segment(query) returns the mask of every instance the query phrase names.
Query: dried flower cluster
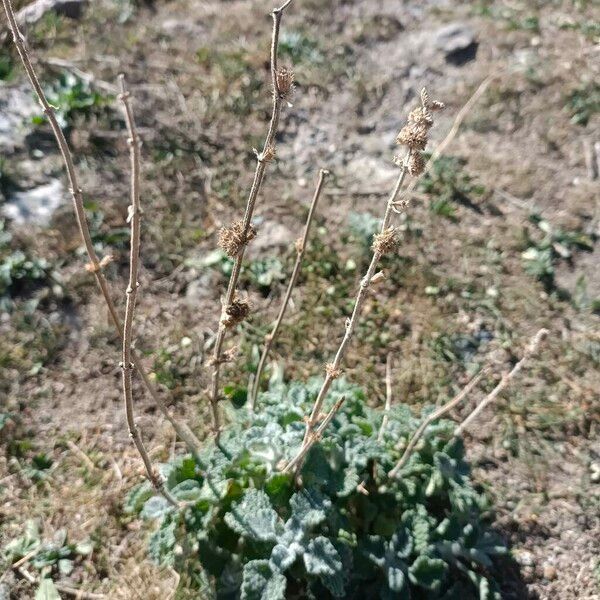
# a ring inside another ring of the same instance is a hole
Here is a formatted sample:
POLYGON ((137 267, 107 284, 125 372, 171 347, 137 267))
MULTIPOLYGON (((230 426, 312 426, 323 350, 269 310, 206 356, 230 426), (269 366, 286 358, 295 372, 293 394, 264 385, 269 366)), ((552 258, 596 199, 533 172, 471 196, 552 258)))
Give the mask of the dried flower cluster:
POLYGON ((276 73, 276 84, 278 96, 282 99, 288 99, 292 94, 295 88, 294 78, 295 80, 294 71, 286 67, 280 67, 276 73))
MULTIPOLYGON (((421 152, 426 148, 428 140, 429 132, 434 122, 432 112, 443 109, 445 105, 441 102, 431 100, 427 91, 424 87, 421 92, 421 106, 413 110, 409 115, 407 125, 403 127, 396 138, 396 142, 400 145, 407 147, 410 151, 410 155, 407 166, 408 172, 413 176, 418 176, 425 170, 425 161, 421 152)), ((395 162, 400 165, 404 164, 404 159, 399 157, 395 157, 395 162)))
POLYGON ((251 224, 246 232, 243 221, 237 221, 229 226, 223 226, 219 232, 218 245, 230 258, 235 258, 246 244, 256 237, 256 231, 251 224))
POLYGON ((250 305, 248 301, 244 299, 236 293, 236 294, 233 300, 224 310, 224 314, 221 321, 225 328, 232 328, 246 319, 250 312, 250 305))
POLYGON ((372 246, 372 250, 378 254, 381 255, 387 254, 393 252, 397 249, 399 244, 397 227, 389 227, 384 231, 375 235, 372 246))

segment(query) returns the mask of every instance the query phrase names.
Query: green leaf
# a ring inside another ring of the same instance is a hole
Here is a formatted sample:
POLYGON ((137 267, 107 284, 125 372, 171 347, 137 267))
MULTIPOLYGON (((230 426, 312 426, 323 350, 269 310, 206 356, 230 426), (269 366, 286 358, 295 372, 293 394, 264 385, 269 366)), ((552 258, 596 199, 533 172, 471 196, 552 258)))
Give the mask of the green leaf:
POLYGON ((320 536, 310 541, 303 558, 307 572, 313 575, 334 575, 340 573, 342 569, 342 562, 338 552, 329 539, 320 536))
POLYGON ((273 569, 267 560, 254 560, 249 562, 244 566, 243 573, 243 579, 241 587, 241 600, 285 600, 285 592, 287 583, 286 578, 283 574, 273 569))
POLYGON ((35 595, 35 600, 62 600, 52 580, 48 578, 41 579, 41 581, 35 595))
POLYGON ((148 543, 150 557, 158 564, 172 565, 175 560, 174 550, 177 542, 175 534, 177 523, 168 516, 161 524, 158 530, 151 535, 148 543))
POLYGON ((162 517, 171 511, 173 508, 163 496, 153 496, 145 503, 140 516, 145 519, 156 519, 162 517))
POLYGON ((229 527, 242 536, 256 541, 276 541, 282 529, 278 515, 272 507, 268 496, 262 491, 254 489, 248 489, 241 502, 236 503, 231 510, 225 516, 225 521, 229 527))
POLYGON ((194 502, 198 501, 202 498, 201 487, 199 482, 195 480, 186 480, 178 484, 171 489, 172 495, 178 500, 188 502, 194 502))
POLYGON ((439 591, 443 580, 447 572, 448 568, 447 564, 443 560, 436 558, 432 558, 425 555, 420 555, 411 566, 409 572, 410 577, 412 582, 431 591, 439 591))
POLYGON ((73 560, 67 558, 63 558, 58 561, 58 566, 59 572, 63 575, 69 575, 73 571, 74 565, 73 560))
POLYGON ((397 565, 393 565, 389 564, 386 570, 386 575, 388 586, 390 590, 396 592, 400 592, 404 590, 407 585, 406 577, 402 569, 397 565))
POLYGON ((290 505, 292 509, 292 515, 301 523, 303 527, 310 528, 317 526, 325 520, 327 513, 331 507, 331 501, 316 489, 305 489, 293 495, 290 501, 290 505))

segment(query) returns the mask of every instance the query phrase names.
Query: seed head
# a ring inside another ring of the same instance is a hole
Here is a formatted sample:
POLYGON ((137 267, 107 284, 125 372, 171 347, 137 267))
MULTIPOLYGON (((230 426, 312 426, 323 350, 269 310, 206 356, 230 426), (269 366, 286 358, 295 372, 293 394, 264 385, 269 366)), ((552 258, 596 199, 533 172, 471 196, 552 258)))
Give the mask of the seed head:
POLYGON ((238 255, 241 249, 250 241, 256 237, 256 231, 251 224, 246 231, 242 221, 237 221, 230 225, 222 227, 219 232, 218 245, 229 257, 234 258, 238 255))
POLYGON ((232 302, 224 310, 224 314, 221 321, 225 328, 231 328, 245 320, 248 316, 250 312, 250 305, 248 301, 242 298, 236 293, 232 302))
POLYGON ((398 239, 397 230, 395 227, 390 227, 381 233, 375 235, 372 246, 372 250, 378 254, 383 255, 395 251, 397 248, 399 243, 398 239))
POLYGON ((425 166, 425 161, 421 151, 417 151, 412 153, 408 163, 408 170, 409 174, 416 177, 424 172, 425 166))
POLYGON ((276 84, 278 96, 282 99, 287 99, 293 92, 295 87, 294 78, 294 72, 286 67, 280 67, 276 73, 276 84))

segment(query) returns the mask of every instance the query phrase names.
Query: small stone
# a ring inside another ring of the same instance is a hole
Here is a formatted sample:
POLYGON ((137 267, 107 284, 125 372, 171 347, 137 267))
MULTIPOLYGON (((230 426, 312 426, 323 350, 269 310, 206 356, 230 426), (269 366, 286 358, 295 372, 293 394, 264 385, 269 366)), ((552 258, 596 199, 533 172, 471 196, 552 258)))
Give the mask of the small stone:
POLYGON ((53 179, 49 183, 27 190, 14 192, 7 200, 2 209, 2 213, 19 225, 27 224, 46 225, 49 223, 54 212, 60 205, 67 202, 67 195, 62 183, 59 179, 53 179))
POLYGON ((557 575, 557 571, 555 567, 553 565, 546 563, 543 567, 543 577, 549 581, 553 581, 556 577, 557 575))
POLYGON ((443 52, 446 62, 459 66, 476 58, 478 45, 473 30, 468 25, 461 23, 452 23, 439 29, 435 34, 435 45, 437 49, 443 52))
POLYGON ((524 567, 529 567, 533 566, 535 561, 534 556, 531 552, 524 550, 517 552, 515 557, 518 564, 524 567))

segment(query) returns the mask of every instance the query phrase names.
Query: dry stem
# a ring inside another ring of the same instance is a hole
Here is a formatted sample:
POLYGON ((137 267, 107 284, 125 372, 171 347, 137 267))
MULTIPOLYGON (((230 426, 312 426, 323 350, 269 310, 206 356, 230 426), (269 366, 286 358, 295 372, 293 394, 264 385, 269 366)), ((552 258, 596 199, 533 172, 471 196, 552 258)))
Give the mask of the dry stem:
POLYGON ((342 397, 334 404, 319 426, 316 431, 311 432, 310 438, 305 442, 303 444, 297 455, 283 468, 283 472, 286 473, 301 465, 306 455, 311 448, 321 437, 324 431, 343 404, 346 397, 342 397))
POLYGON ((163 495, 170 503, 176 506, 177 502, 165 488, 162 481, 153 468, 152 463, 142 439, 140 431, 135 422, 133 406, 132 373, 135 367, 131 359, 131 351, 133 332, 133 322, 137 297, 141 227, 140 184, 140 152, 141 142, 137 134, 134 117, 129 100, 129 93, 126 88, 124 76, 120 75, 119 79, 120 87, 119 99, 123 106, 126 124, 129 136, 128 141, 130 149, 131 177, 131 202, 128 213, 131 226, 129 280, 126 292, 126 303, 123 330, 122 359, 121 365, 125 410, 129 433, 143 462, 148 478, 157 491, 163 495))
MULTIPOLYGON (((119 336, 123 338, 123 328, 117 313, 109 291, 107 282, 102 270, 103 264, 98 258, 93 246, 83 204, 83 195, 79 184, 72 154, 67 141, 59 125, 53 108, 48 102, 32 64, 25 42, 16 22, 11 0, 2 0, 9 27, 12 34, 14 43, 33 89, 50 125, 59 148, 64 163, 72 197, 75 214, 79 230, 90 261, 90 270, 94 275, 103 297, 107 305, 111 320, 119 336)), ((172 416, 145 372, 141 362, 132 351, 131 360, 138 370, 142 378, 144 385, 161 412, 171 424, 180 438, 184 441, 191 452, 197 454, 201 443, 186 425, 180 423, 172 416)))
POLYGON ((463 389, 451 400, 428 415, 419 426, 408 443, 404 452, 398 462, 388 474, 389 478, 394 478, 407 462, 415 447, 429 425, 446 414, 462 401, 474 388, 481 380, 485 374, 489 371, 489 367, 485 367, 469 381, 463 389))
POLYGON ((529 358, 537 354, 539 347, 541 343, 550 332, 546 329, 540 329, 531 340, 522 357, 515 365, 510 372, 506 373, 498 384, 456 428, 454 432, 454 436, 460 436, 463 432, 477 417, 488 405, 492 403, 507 386, 510 382, 521 370, 529 358))
MULTIPOLYGON (((347 322, 345 334, 332 363, 328 367, 324 381, 316 399, 310 416, 307 422, 304 444, 308 441, 316 425, 323 403, 333 381, 339 373, 341 364, 351 340, 367 296, 370 284, 382 255, 381 250, 375 249, 368 269, 360 284, 356 298, 353 313, 347 322)), ((412 151, 409 149, 403 162, 399 176, 387 203, 380 233, 383 234, 388 230, 392 215, 392 205, 396 200, 407 173, 407 165, 412 151)))
POLYGON ((389 412, 391 408, 393 398, 392 393, 392 355, 390 351, 387 356, 386 363, 386 373, 385 377, 386 393, 386 400, 384 409, 384 413, 378 435, 378 440, 382 441, 389 417, 389 412))
POLYGON ((260 385, 261 377, 270 350, 278 333, 289 303, 293 289, 297 281, 306 247, 310 229, 315 211, 323 188, 326 177, 329 175, 329 171, 322 169, 319 172, 319 177, 317 185, 309 210, 302 237, 297 241, 296 248, 297 256, 286 292, 283 299, 278 316, 271 331, 265 338, 265 345, 261 356, 259 362, 253 385, 249 406, 250 410, 254 410, 260 385))
MULTIPOLYGON (((262 186, 267 165, 274 152, 276 135, 282 108, 285 99, 286 91, 281 89, 278 84, 278 71, 277 62, 279 34, 283 12, 293 0, 290 0, 272 12, 273 24, 271 47, 271 73, 273 93, 272 113, 269 127, 262 152, 257 154, 257 164, 242 223, 243 225, 242 240, 247 239, 251 224, 257 198, 262 186)), ((223 321, 223 315, 235 297, 245 251, 244 243, 235 258, 226 293, 222 306, 222 316, 220 320, 212 358, 213 369, 209 399, 211 407, 212 427, 214 435, 218 437, 221 427, 221 423, 218 403, 220 399, 219 391, 220 369, 223 360, 222 351, 227 329, 223 321)))

